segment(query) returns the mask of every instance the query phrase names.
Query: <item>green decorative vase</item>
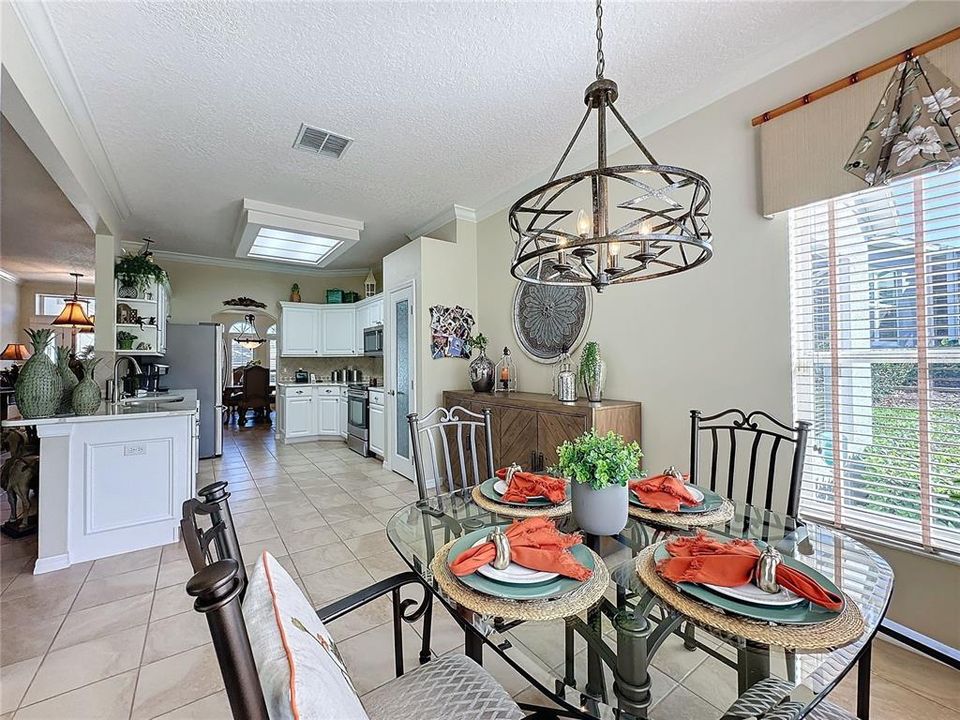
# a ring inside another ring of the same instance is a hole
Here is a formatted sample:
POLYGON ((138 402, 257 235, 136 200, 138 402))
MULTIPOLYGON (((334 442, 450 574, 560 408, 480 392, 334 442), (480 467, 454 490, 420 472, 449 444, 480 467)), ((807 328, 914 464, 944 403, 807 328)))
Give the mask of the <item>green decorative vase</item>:
POLYGON ((63 384, 56 366, 44 352, 53 337, 53 331, 48 329, 26 331, 33 347, 33 354, 23 365, 15 385, 15 397, 17 406, 22 416, 27 419, 35 419, 51 417, 57 414, 61 403, 63 384))
POLYGON ((71 351, 69 347, 59 346, 56 348, 57 358, 57 367, 63 386, 58 414, 64 414, 72 412, 72 401, 73 391, 79 382, 76 375, 70 367, 70 357, 71 351))
POLYGON ((97 412, 100 406, 102 398, 100 387, 94 379, 95 369, 102 358, 90 358, 80 361, 83 371, 84 377, 73 390, 72 403, 73 412, 77 415, 91 415, 97 412))

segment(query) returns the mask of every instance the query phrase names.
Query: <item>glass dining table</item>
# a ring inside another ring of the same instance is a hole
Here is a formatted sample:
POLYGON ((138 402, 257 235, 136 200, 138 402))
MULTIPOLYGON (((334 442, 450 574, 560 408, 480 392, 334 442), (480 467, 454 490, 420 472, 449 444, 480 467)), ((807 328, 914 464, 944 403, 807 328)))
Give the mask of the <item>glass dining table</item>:
MULTIPOLYGON (((698 625, 652 594, 635 571, 635 557, 641 550, 670 536, 689 533, 630 518, 624 530, 616 536, 584 536, 584 542, 602 558, 612 579, 603 598, 584 612, 553 621, 518 621, 486 616, 460 606, 441 591, 429 567, 438 549, 465 533, 514 521, 474 504, 469 490, 459 490, 412 504, 399 510, 388 522, 387 535, 393 547, 464 630, 465 653, 482 664, 484 652, 497 654, 556 706, 563 716, 587 718, 701 718, 708 720, 761 717, 798 718, 808 715, 854 665, 858 665, 858 717, 868 719, 870 645, 888 606, 894 579, 889 565, 867 546, 837 531, 735 501, 734 518, 707 530, 721 536, 762 540, 826 575, 860 607, 865 629, 859 638, 842 647, 810 652, 766 645, 698 625)), ((566 533, 579 531, 573 515, 557 518, 557 526, 566 533)))

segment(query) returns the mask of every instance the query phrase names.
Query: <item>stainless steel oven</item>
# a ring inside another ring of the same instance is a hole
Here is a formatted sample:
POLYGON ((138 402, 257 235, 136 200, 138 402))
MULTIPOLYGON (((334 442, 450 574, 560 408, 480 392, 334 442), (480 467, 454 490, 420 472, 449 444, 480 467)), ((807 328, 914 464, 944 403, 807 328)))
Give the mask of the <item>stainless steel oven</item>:
POLYGON ((363 329, 363 354, 366 356, 383 356, 383 325, 377 325, 363 329))
POLYGON ((348 387, 347 402, 347 444, 350 449, 365 457, 369 454, 369 416, 368 393, 365 385, 351 385, 348 387))

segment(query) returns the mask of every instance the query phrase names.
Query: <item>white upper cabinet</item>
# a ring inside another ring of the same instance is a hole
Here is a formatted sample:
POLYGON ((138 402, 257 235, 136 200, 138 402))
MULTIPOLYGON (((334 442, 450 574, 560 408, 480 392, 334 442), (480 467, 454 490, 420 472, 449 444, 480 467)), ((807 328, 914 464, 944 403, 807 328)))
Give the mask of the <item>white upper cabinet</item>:
POLYGON ((280 355, 287 357, 342 357, 363 355, 362 333, 365 328, 381 324, 383 320, 383 299, 379 295, 354 304, 340 305, 280 302, 280 355))
POLYGON ((319 356, 321 352, 321 306, 309 304, 296 304, 281 303, 280 336, 280 356, 319 356))
POLYGON ((322 312, 322 332, 321 355, 326 356, 349 356, 358 354, 357 350, 356 321, 356 310, 351 304, 342 306, 321 306, 322 312))

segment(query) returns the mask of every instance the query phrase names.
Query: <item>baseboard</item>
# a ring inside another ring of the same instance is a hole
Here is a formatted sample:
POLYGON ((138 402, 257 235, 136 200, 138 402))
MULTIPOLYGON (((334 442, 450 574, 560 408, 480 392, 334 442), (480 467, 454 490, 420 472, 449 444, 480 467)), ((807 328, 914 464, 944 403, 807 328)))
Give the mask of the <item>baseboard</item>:
POLYGON ((42 558, 38 558, 35 564, 33 574, 37 575, 67 568, 71 565, 69 553, 42 558))

